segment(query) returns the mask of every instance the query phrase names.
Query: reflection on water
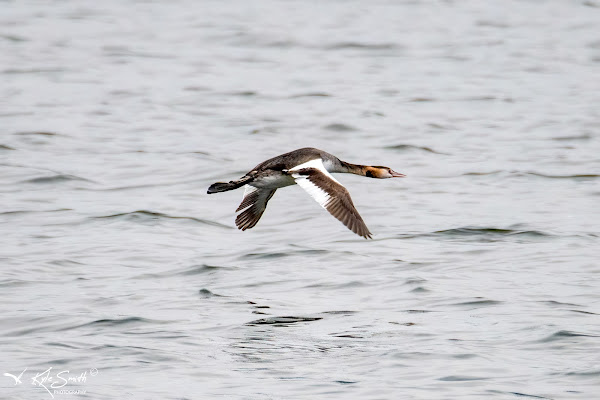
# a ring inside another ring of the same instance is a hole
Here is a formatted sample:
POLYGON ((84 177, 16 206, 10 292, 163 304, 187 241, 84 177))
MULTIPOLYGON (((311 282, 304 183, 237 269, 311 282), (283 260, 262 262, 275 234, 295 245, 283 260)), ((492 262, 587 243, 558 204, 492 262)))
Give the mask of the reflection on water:
POLYGON ((17 375, 27 367, 21 386, 8 376, 0 376, 0 391, 7 399, 46 396, 43 388, 31 385, 31 377, 46 370, 97 371, 93 379, 71 385, 94 398, 373 398, 593 398, 599 389, 598 271, 600 171, 599 145, 600 53, 595 2, 494 2, 324 2, 317 7, 303 2, 212 2, 6 3, 2 11, 1 47, 0 222, 2 229, 0 292, 3 354, 0 372, 17 375), (340 175, 375 238, 369 242, 356 237, 294 186, 278 192, 256 228, 241 233, 232 223, 242 191, 206 196, 209 183, 237 178, 266 158, 305 146, 318 147, 350 162, 388 166, 407 175, 402 181, 380 181, 340 175))

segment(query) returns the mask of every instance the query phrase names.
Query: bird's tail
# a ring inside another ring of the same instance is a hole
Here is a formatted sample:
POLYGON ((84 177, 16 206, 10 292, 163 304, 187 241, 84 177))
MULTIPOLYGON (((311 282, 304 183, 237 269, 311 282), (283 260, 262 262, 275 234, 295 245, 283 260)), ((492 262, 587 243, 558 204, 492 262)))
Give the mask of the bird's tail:
POLYGON ((231 181, 227 183, 222 182, 218 182, 213 184, 208 188, 207 193, 210 194, 232 190, 236 189, 246 184, 254 178, 251 177, 245 177, 235 181, 231 181))

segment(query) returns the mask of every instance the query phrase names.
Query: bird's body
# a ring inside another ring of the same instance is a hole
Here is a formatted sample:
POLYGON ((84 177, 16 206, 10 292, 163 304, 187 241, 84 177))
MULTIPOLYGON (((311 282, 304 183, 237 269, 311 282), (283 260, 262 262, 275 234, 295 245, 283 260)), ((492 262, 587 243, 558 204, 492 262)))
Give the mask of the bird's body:
POLYGON ((349 173, 376 178, 388 178, 405 176, 386 167, 358 165, 345 162, 326 152, 315 148, 303 148, 266 160, 258 165, 238 180, 225 183, 215 183, 208 188, 208 194, 236 189, 245 185, 244 199, 236 211, 242 211, 235 220, 239 229, 245 230, 254 227, 262 215, 269 200, 277 189, 297 184, 305 190, 323 207, 355 233, 366 238, 370 238, 371 234, 355 208, 348 192, 330 173, 349 173))
POLYGON ((262 162, 245 176, 254 173, 255 178, 250 185, 261 188, 279 188, 292 185, 296 183, 294 178, 289 174, 285 172, 312 160, 321 159, 328 172, 341 172, 341 161, 334 156, 321 150, 310 148, 304 148, 280 155, 262 162))

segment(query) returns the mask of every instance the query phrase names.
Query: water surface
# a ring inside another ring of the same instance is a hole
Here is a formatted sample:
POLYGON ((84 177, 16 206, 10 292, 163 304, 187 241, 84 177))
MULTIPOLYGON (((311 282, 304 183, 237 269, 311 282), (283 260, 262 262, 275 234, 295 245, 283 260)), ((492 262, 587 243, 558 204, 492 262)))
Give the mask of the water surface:
POLYGON ((600 2, 546 0, 497 2, 328 1, 206 2, 4 2, 0 19, 0 225, 2 235, 0 289, 1 373, 23 374, 22 384, 0 375, 1 399, 51 398, 44 388, 32 385, 32 377, 41 372, 87 374, 84 382, 70 382, 66 387, 86 394, 53 394, 56 398, 273 399, 450 399, 592 399, 600 393, 600 231, 600 137, 600 2), (239 232, 233 222, 242 191, 207 196, 206 189, 214 181, 234 179, 267 158, 304 146, 319 147, 349 162, 389 166, 407 175, 406 179, 376 180, 340 175, 374 237, 370 242, 352 234, 295 186, 278 191, 256 229, 239 232))

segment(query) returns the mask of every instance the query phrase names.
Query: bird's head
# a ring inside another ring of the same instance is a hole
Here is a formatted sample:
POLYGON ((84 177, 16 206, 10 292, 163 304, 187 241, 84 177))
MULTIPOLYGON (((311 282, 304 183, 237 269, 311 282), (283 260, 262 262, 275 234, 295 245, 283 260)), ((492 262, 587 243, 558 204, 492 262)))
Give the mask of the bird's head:
POLYGON ((365 169, 365 176, 373 178, 384 179, 388 178, 401 177, 405 177, 404 174, 393 171, 391 168, 383 166, 366 166, 365 169))

